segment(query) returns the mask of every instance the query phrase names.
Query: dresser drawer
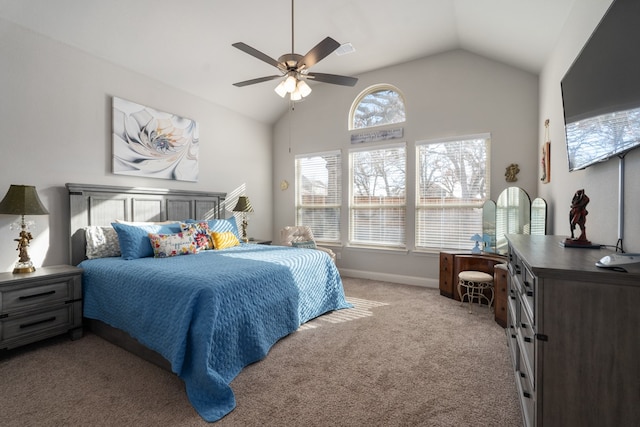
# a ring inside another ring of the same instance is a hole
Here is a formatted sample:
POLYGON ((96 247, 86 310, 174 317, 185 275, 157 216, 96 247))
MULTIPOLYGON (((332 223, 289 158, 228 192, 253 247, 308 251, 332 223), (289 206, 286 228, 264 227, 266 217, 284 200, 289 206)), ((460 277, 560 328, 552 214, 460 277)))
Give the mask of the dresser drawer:
POLYGON ((74 318, 74 304, 66 304, 62 306, 34 314, 7 318, 0 322, 0 336, 3 343, 8 344, 13 340, 25 338, 29 336, 46 335, 53 335, 56 333, 63 333, 72 327, 74 318))
POLYGON ((525 422, 525 426, 533 426, 535 421, 535 394, 531 379, 526 371, 520 370, 515 372, 518 377, 518 386, 520 394, 520 398, 522 405, 523 417, 525 422))
POLYGON ((535 373, 534 357, 535 347, 535 333, 532 326, 531 321, 525 309, 524 311, 521 311, 520 322, 517 328, 521 345, 521 364, 520 369, 527 372, 534 387, 535 385, 534 377, 535 373))
POLYGON ((80 295, 73 295, 80 292, 74 292, 74 278, 66 278, 54 280, 38 282, 29 287, 19 286, 11 286, 6 288, 0 294, 0 313, 7 314, 12 312, 23 311, 35 306, 39 307, 56 304, 66 301, 80 298, 80 295))

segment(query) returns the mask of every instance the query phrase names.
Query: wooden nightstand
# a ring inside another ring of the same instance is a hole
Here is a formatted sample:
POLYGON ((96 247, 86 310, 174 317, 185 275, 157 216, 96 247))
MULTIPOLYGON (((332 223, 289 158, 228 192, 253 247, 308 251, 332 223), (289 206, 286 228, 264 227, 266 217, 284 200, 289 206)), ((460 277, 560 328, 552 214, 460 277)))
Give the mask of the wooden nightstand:
POLYGON ((40 267, 33 273, 14 274, 10 272, 0 273, 0 350, 9 349, 68 332, 73 340, 82 337, 82 290, 81 279, 83 270, 77 267, 61 265, 60 266, 40 267))

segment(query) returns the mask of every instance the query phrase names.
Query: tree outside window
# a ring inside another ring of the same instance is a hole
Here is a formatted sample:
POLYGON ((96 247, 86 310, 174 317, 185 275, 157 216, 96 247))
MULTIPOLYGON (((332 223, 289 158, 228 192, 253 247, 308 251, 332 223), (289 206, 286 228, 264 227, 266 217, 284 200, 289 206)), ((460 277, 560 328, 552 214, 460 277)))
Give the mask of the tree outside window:
POLYGON ((471 249, 475 243, 469 240, 473 234, 482 232, 482 206, 489 197, 489 163, 488 159, 490 135, 482 135, 460 139, 434 142, 421 142, 416 145, 418 163, 416 181, 417 194, 416 201, 416 247, 424 249, 471 249))

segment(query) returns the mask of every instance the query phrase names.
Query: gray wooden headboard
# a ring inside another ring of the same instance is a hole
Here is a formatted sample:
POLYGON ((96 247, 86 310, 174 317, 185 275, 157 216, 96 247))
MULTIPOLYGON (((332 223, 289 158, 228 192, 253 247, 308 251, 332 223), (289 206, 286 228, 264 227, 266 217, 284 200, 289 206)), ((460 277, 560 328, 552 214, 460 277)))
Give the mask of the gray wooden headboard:
POLYGON ((84 228, 91 225, 98 226, 107 226, 117 219, 128 221, 157 221, 195 219, 211 219, 224 217, 226 193, 182 190, 110 186, 68 183, 66 186, 69 192, 70 208, 70 258, 72 265, 76 265, 85 259, 85 237, 84 228))

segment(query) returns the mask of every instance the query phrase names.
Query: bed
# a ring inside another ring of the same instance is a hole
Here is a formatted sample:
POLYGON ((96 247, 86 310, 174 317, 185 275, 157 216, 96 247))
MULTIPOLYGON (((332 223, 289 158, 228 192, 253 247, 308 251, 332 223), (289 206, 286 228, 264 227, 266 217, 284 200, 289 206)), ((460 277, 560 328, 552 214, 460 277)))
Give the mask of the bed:
MULTIPOLYGON (((151 241, 155 243, 154 236, 181 236, 192 231, 174 234, 165 233, 176 219, 184 226, 187 219, 203 220, 213 229, 220 228, 216 237, 235 232, 235 220, 223 218, 225 193, 217 193, 131 188, 75 184, 67 184, 70 200, 71 261, 83 268, 83 315, 94 332, 177 374, 184 382, 189 400, 204 420, 215 422, 235 408, 235 398, 229 384, 246 365, 262 359, 279 339, 295 331, 303 323, 329 311, 350 307, 345 298, 340 276, 331 258, 325 253, 317 250, 243 243, 222 249, 200 250, 196 253, 158 258, 131 251, 122 229, 134 233, 153 231, 151 241), (87 231, 99 228, 113 235, 110 225, 115 220, 145 222, 140 224, 113 225, 122 245, 120 257, 106 251, 102 256, 92 253, 94 239, 87 231)), ((143 243, 138 250, 148 249, 143 243)), ((218 248, 225 247, 217 240, 218 248)))

